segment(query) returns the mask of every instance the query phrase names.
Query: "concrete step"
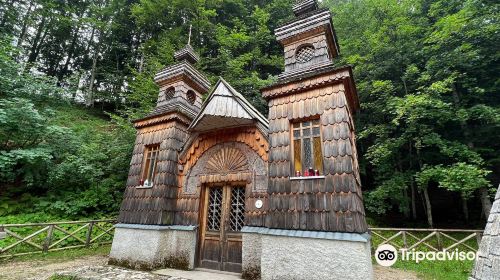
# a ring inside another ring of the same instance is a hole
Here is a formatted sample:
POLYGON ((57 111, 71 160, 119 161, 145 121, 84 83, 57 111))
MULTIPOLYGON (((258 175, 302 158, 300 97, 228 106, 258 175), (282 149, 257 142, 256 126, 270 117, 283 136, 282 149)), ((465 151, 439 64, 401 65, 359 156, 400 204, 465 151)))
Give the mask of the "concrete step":
POLYGON ((231 280, 242 279, 241 274, 223 271, 204 269, 199 268, 189 271, 184 270, 170 269, 162 269, 154 271, 152 273, 165 276, 178 277, 186 279, 195 280, 231 280))

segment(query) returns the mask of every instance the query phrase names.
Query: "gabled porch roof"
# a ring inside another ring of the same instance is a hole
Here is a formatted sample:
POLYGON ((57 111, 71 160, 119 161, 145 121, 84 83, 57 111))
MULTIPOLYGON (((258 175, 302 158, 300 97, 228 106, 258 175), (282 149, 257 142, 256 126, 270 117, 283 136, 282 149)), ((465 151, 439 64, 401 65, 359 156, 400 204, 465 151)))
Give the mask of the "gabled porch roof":
POLYGON ((201 110, 192 122, 188 129, 194 132, 203 132, 211 130, 234 127, 246 126, 254 124, 266 133, 269 126, 268 120, 256 109, 238 92, 228 83, 221 77, 203 104, 201 110))

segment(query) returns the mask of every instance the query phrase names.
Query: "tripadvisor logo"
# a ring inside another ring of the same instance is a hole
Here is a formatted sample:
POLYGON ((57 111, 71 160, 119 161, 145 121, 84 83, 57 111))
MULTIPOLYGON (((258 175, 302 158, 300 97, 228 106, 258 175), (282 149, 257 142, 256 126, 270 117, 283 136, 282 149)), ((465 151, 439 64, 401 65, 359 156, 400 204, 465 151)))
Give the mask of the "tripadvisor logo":
MULTIPOLYGON (((477 259, 477 253, 473 251, 466 252, 460 251, 456 249, 452 251, 431 251, 427 252, 411 250, 401 249, 399 253, 402 261, 413 261, 416 263, 418 263, 425 260, 430 261, 441 261, 454 260, 463 261, 468 260, 472 261, 477 259)), ((388 244, 384 244, 379 246, 375 252, 375 258, 378 264, 386 267, 391 266, 397 261, 398 257, 398 253, 397 249, 393 246, 388 244)))
POLYGON ((391 245, 387 244, 384 244, 379 246, 375 252, 375 258, 378 264, 386 267, 391 266, 397 261, 398 255, 396 248, 391 245))

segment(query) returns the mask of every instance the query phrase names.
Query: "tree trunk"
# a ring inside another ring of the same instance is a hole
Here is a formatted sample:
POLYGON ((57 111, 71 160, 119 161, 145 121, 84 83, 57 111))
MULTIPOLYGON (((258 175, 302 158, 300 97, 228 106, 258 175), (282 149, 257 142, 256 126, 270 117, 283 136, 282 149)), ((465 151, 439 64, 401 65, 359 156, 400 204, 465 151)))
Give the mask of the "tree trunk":
MULTIPOLYGON (((423 186, 424 203, 427 217, 427 220, 430 227, 433 228, 433 224, 432 209, 430 198, 428 192, 428 186, 423 186)), ((422 160, 420 154, 420 150, 417 148, 416 150, 417 158, 420 170, 422 170, 423 166, 422 160)))
MULTIPOLYGON (((406 184, 402 190, 402 197, 406 200, 405 203, 403 211, 404 218, 405 217, 407 220, 410 216, 410 210, 411 212, 410 205, 407 199, 411 197, 410 196, 408 192, 408 187, 406 184)), ((396 172, 400 174, 403 174, 403 166, 401 158, 398 156, 396 172)))
POLYGON ((416 220, 417 218, 416 201, 416 192, 414 182, 414 180, 411 180, 411 200, 412 216, 413 220, 416 220))
POLYGON ((29 71, 31 67, 36 60, 40 50, 40 46, 46 35, 46 31, 45 33, 44 30, 46 22, 46 17, 47 16, 43 15, 42 19, 37 29, 37 31, 31 47, 30 50, 30 54, 29 54, 25 69, 24 70, 25 73, 29 71))
MULTIPOLYGON (((492 204, 489 198, 488 189, 485 187, 483 187, 478 189, 480 196, 481 203, 483 212, 484 212, 486 219, 488 219, 492 204)), ((467 146, 471 149, 475 148, 470 135, 469 127, 465 121, 461 121, 460 123, 463 133, 464 138, 467 142, 467 146)), ((452 89, 455 106, 458 110, 460 107, 460 97, 457 88, 457 84, 453 83, 452 89)))
POLYGON ((80 27, 77 27, 74 33, 72 40, 65 63, 61 70, 58 73, 58 81, 61 82, 65 75, 68 70, 69 64, 74 54, 74 51, 78 36, 79 28, 80 27))
POLYGON ((462 198, 462 208, 465 222, 468 223, 469 221, 469 213, 468 209, 467 200, 463 195, 462 198))
POLYGON ((32 0, 30 3, 26 13, 24 17, 22 22, 23 22, 20 35, 16 46, 19 47, 21 47, 27 33, 28 20, 29 20, 31 14, 31 10, 34 1, 32 0))
POLYGON ((143 72, 144 56, 144 54, 141 54, 139 65, 139 67, 138 72, 141 73, 143 72))
POLYGON ((96 49, 94 54, 93 59, 91 74, 91 77, 88 90, 86 101, 86 106, 89 107, 93 106, 93 101, 94 103, 93 96, 93 89, 95 80, 95 76, 97 60, 97 49, 96 49))
POLYGON ((90 49, 90 48, 93 44, 92 45, 94 35, 95 33, 95 27, 92 27, 91 35, 90 36, 84 53, 87 54, 89 53, 90 49))
POLYGON ((432 228, 434 227, 433 222, 432 212, 432 208, 428 192, 427 187, 425 187, 424 189, 423 187, 424 200, 426 207, 427 220, 430 227, 432 228))
POLYGON ((489 196, 488 189, 484 187, 478 189, 480 196, 481 204, 483 209, 483 213, 484 213, 486 220, 489 217, 492 206, 491 199, 490 201, 489 196))
MULTIPOLYGON (((416 203, 416 195, 415 182, 413 178, 412 178, 410 183, 411 191, 411 202, 412 216, 413 220, 416 220, 417 218, 416 203)), ((412 170, 413 166, 413 159, 412 154, 413 148, 411 140, 409 142, 409 170, 412 170)))

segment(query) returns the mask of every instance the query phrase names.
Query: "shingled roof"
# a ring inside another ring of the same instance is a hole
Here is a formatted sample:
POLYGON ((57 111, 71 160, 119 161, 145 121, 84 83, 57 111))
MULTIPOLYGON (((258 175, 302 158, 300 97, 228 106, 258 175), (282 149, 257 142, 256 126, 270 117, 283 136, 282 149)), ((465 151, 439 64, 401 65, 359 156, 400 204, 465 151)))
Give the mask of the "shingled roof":
POLYGON ((268 120, 237 91, 228 83, 221 77, 203 104, 199 113, 189 126, 189 130, 199 132, 223 128, 236 127, 256 124, 267 136, 267 130, 269 126, 268 120))

